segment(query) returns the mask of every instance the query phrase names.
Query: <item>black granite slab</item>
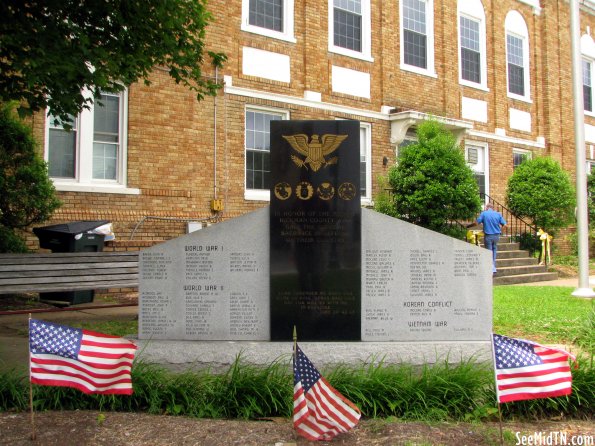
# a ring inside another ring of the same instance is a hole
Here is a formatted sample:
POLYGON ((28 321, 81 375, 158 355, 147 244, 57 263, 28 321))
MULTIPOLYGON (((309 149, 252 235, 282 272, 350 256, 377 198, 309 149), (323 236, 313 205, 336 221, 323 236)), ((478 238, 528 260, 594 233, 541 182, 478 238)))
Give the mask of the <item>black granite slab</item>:
POLYGON ((336 120, 332 121, 271 121, 271 199, 270 222, 270 268, 271 340, 291 340, 294 324, 297 328, 298 339, 316 341, 339 340, 361 340, 361 230, 359 121, 336 120))

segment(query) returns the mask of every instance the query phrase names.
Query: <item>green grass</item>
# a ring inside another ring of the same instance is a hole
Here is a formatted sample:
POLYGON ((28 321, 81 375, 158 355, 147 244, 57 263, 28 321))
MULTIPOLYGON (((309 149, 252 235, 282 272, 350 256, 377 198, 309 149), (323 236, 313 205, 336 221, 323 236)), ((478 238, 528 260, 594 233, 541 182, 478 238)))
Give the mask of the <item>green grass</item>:
POLYGON ((74 323, 70 324, 75 328, 81 328, 106 334, 109 334, 117 336, 124 336, 137 335, 138 331, 138 320, 132 320, 130 321, 82 321, 78 323, 74 323))
POLYGON ((493 324, 495 333, 513 337, 529 339, 538 342, 561 344, 579 344, 581 339, 595 336, 595 332, 589 330, 585 328, 589 315, 593 310, 595 301, 573 297, 570 293, 574 290, 569 287, 556 287, 546 286, 542 287, 524 286, 499 286, 494 288, 494 299, 493 324))
MULTIPOLYGON (((159 366, 138 362, 132 370, 134 394, 130 396, 110 395, 86 395, 72 388, 33 385, 36 410, 83 410, 145 412, 154 414, 183 415, 204 418, 227 418, 258 419, 270 417, 290 417, 292 412, 293 379, 289 360, 277 361, 263 367, 251 365, 238 358, 226 373, 215 374, 208 371, 177 373, 170 372, 159 366)), ((407 365, 389 365, 378 363, 354 367, 341 366, 321 371, 331 385, 357 405, 365 418, 391 418, 428 422, 459 421, 471 422, 497 419, 493 372, 488 365, 464 362, 457 364, 439 364, 418 369, 407 365)), ((573 391, 570 396, 519 402, 502 406, 506 419, 532 419, 564 416, 579 419, 593 419, 595 403, 595 369, 584 363, 577 369, 573 369, 573 391)), ((28 409, 29 378, 22 373, 0 372, 0 411, 15 410, 24 411, 28 409)))

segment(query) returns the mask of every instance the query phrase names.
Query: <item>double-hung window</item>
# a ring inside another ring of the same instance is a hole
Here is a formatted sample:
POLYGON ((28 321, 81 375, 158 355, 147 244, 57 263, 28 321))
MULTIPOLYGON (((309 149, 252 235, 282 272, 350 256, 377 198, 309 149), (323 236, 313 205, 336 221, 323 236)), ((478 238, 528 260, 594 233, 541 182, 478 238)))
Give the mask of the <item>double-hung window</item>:
POLYGON ((247 108, 245 114, 245 198, 257 200, 269 200, 270 178, 270 121, 288 119, 288 112, 269 109, 257 108, 247 108))
POLYGON ((529 101, 530 97, 529 68, 529 35, 525 20, 518 11, 510 11, 507 15, 505 23, 507 66, 508 96, 514 98, 529 101))
POLYGON ((584 107, 585 112, 593 112, 593 89, 592 84, 593 66, 593 62, 588 60, 583 59, 582 62, 583 91, 584 107))
POLYGON ((370 0, 329 0, 329 50, 333 52, 371 61, 371 35, 370 0))
POLYGON ((69 123, 72 128, 67 131, 61 121, 50 113, 47 123, 45 150, 49 173, 58 190, 121 192, 122 193, 137 193, 133 190, 126 189, 127 123, 127 92, 121 93, 104 93, 91 105, 90 109, 85 109, 69 123))
POLYGON ((585 114, 592 116, 595 114, 593 96, 594 98, 593 85, 594 66, 595 58, 595 42, 589 34, 585 34, 581 36, 580 42, 580 46, 582 58, 582 68, 583 90, 584 110, 585 114))
POLYGON ((488 178, 488 169, 487 146, 480 144, 468 144, 465 148, 465 155, 467 163, 473 171, 475 179, 477 183, 480 195, 481 197, 489 191, 488 178))
POLYGON ((291 42, 296 42, 294 35, 294 0, 242 0, 242 21, 241 30, 263 35, 274 38, 291 42))
POLYGON ((458 4, 459 46, 459 64, 460 82, 461 84, 487 90, 487 80, 485 14, 481 0, 459 0, 458 4))
POLYGON ((525 96, 525 75, 524 66, 523 43, 522 39, 513 35, 509 34, 506 37, 507 41, 508 89, 509 93, 521 96, 525 96))
POLYGON ((400 3, 401 9, 400 13, 401 21, 401 67, 404 69, 417 72, 424 74, 435 75, 434 70, 434 53, 433 12, 433 0, 405 0, 400 3))
POLYGON ((361 199, 363 203, 367 204, 371 203, 372 198, 371 187, 371 160, 370 162, 371 154, 371 124, 365 123, 360 123, 360 185, 361 199))
POLYGON ((480 37, 479 29, 480 25, 479 21, 466 17, 460 16, 461 48, 461 75, 462 79, 474 83, 481 84, 481 60, 480 37))

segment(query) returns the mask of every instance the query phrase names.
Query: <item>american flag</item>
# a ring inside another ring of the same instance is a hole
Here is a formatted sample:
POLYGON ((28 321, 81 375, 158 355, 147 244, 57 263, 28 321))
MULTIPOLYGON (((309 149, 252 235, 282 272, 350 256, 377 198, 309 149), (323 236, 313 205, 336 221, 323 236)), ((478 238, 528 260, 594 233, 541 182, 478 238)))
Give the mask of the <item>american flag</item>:
POLYGON ((576 359, 573 355, 563 350, 545 347, 531 341, 514 339, 494 334, 493 339, 495 373, 496 377, 497 397, 499 403, 523 400, 561 396, 571 394, 572 377, 568 358, 576 359))
POLYGON ((359 409, 351 402, 344 397, 327 382, 297 345, 294 360, 294 403, 293 418, 294 426, 298 433, 309 440, 329 440, 341 433, 346 432, 357 424, 361 415, 359 409))
POLYGON ((85 393, 120 394, 132 394, 131 368, 136 348, 134 343, 123 338, 70 327, 53 323, 31 319, 29 323, 30 367, 30 378, 32 383, 43 385, 73 387, 85 393))

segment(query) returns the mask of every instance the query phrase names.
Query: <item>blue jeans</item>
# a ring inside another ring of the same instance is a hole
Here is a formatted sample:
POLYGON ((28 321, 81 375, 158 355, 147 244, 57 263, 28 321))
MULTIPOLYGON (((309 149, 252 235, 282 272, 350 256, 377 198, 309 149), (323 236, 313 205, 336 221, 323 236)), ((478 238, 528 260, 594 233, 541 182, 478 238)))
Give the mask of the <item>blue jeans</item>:
POLYGON ((484 240, 485 248, 492 251, 493 265, 493 271, 495 274, 496 270, 497 246, 501 234, 484 234, 484 240))

